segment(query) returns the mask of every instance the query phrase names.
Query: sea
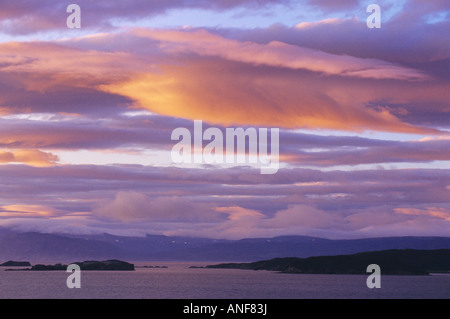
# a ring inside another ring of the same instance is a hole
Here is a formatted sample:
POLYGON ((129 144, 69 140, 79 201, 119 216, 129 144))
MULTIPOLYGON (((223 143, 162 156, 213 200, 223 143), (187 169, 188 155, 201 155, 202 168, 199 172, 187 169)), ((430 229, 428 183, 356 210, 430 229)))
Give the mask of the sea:
POLYGON ((66 281, 70 274, 63 271, 6 271, 0 268, 0 299, 450 299, 450 274, 438 274, 427 276, 403 276, 381 275, 381 288, 368 288, 366 282, 368 276, 360 275, 287 274, 261 270, 190 268, 190 266, 202 267, 206 264, 193 262, 135 262, 136 271, 81 271, 81 288, 68 289, 66 281))

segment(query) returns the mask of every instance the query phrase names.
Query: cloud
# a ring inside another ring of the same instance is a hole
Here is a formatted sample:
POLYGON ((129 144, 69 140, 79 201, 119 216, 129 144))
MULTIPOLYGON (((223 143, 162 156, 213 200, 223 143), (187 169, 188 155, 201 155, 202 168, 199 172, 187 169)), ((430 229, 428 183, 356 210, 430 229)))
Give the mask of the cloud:
POLYGON ((399 214, 417 216, 428 216, 450 221, 450 211, 444 208, 432 207, 426 207, 425 209, 415 208, 404 208, 400 207, 395 209, 395 213, 399 214))
MULTIPOLYGON (((437 67, 437 63, 447 64, 450 52, 450 45, 439 35, 448 28, 449 22, 445 21, 435 24, 425 24, 423 15, 427 12, 420 7, 416 12, 417 16, 400 19, 394 19, 384 23, 381 29, 374 30, 367 28, 365 19, 356 17, 344 18, 331 17, 309 21, 300 22, 292 27, 280 25, 269 28, 258 28, 250 30, 218 30, 219 34, 244 42, 254 42, 264 44, 274 41, 278 41, 325 52, 336 55, 346 55, 355 57, 376 59, 407 67, 411 67, 428 75, 433 74, 448 78, 448 74, 437 67)), ((399 12, 407 14, 415 11, 409 7, 399 12)))
POLYGON ((232 40, 210 33, 205 30, 184 31, 162 30, 153 30, 137 29, 134 33, 141 37, 146 37, 162 41, 162 47, 169 52, 193 52, 205 56, 214 56, 233 61, 294 69, 303 69, 333 75, 367 78, 384 79, 417 80, 424 80, 429 79, 426 75, 413 69, 399 66, 384 61, 373 59, 365 59, 349 56, 329 54, 318 50, 314 50, 277 41, 273 41, 267 44, 262 44, 232 40))
POLYGON ((82 50, 68 46, 63 43, 39 42, 7 42, 0 44, 0 50, 3 54, 0 58, 0 71, 4 73, 23 74, 33 75, 33 78, 15 77, 16 81, 20 80, 16 85, 20 83, 26 86, 28 90, 41 92, 48 91, 53 91, 65 85, 72 87, 87 87, 109 82, 123 78, 120 71, 125 71, 128 75, 133 72, 155 70, 151 64, 143 65, 141 59, 135 55, 124 52, 110 52, 94 50, 82 50), (43 77, 45 81, 36 81, 36 77, 43 77), (14 62, 10 61, 14 56, 14 62))
POLYGON ((0 218, 9 217, 7 218, 20 217, 46 217, 46 218, 57 215, 58 211, 53 208, 41 205, 25 205, 18 204, 12 205, 0 206, 0 218))
POLYGON ((327 11, 341 11, 348 10, 355 7, 359 4, 359 0, 337 0, 333 1, 321 0, 310 0, 307 2, 311 5, 327 11))
POLYGON ((117 193, 114 200, 102 205, 94 210, 94 214, 102 217, 106 217, 120 220, 126 222, 141 220, 170 221, 210 221, 217 219, 218 215, 206 205, 199 203, 194 203, 179 197, 161 197, 151 198, 141 193, 133 192, 124 192, 122 191, 117 193))
POLYGON ((329 228, 338 227, 337 223, 339 218, 337 214, 329 213, 322 211, 310 206, 304 205, 292 205, 288 209, 282 210, 277 212, 268 224, 270 224, 270 227, 278 228, 284 228, 292 226, 299 226, 315 228, 320 227, 324 227, 329 228))
POLYGON ((151 148, 170 149, 172 144, 170 137, 172 130, 181 125, 188 124, 172 118, 149 116, 128 117, 124 115, 111 114, 109 118, 99 119, 94 116, 90 117, 85 117, 74 115, 50 115, 33 113, 6 116, 0 119, 0 147, 9 148, 28 148, 71 150, 89 149, 104 150, 116 149, 119 151, 127 148, 146 149, 151 148))
MULTIPOLYGON (((88 0, 78 0, 77 4, 81 7, 82 21, 82 28, 109 30, 114 29, 115 23, 119 18, 122 21, 134 21, 163 14, 169 10, 178 9, 199 9, 220 11, 235 8, 242 8, 255 9, 264 7, 274 4, 282 4, 286 5, 292 3, 292 0, 219 0, 214 1, 202 0, 188 0, 154 1, 150 3, 144 0, 133 1, 131 5, 129 1, 122 0, 113 2, 105 0, 92 1, 88 0)), ((0 14, 0 26, 3 32, 9 33, 14 35, 21 34, 27 34, 52 30, 60 30, 66 28, 66 20, 69 14, 65 11, 70 2, 58 2, 47 0, 36 2, 32 2, 21 0, 16 1, 1 1, 2 11, 0 14)))
MULTIPOLYGON (((449 22, 431 17, 446 17, 447 1, 407 1, 403 7, 381 0, 383 14, 391 15, 380 30, 369 30, 358 12, 364 8, 352 0, 302 2, 309 20, 294 22, 291 27, 278 24, 268 28, 230 29, 218 28, 148 29, 117 29, 117 17, 124 23, 164 13, 176 8, 200 8, 218 12, 239 7, 239 14, 257 11, 264 5, 267 13, 281 2, 267 0, 169 1, 152 4, 138 0, 132 6, 126 1, 107 2, 100 1, 81 1, 84 28, 103 33, 50 41, 4 42, 0 44, 0 170, 0 224, 42 231, 184 234, 227 238, 260 237, 295 234, 341 237, 407 235, 448 235, 449 198, 448 137, 450 96, 448 66, 450 55, 449 44, 445 36, 449 22), (96 163, 90 156, 94 153, 110 158, 115 154, 133 153, 137 156, 168 152, 173 145, 169 134, 176 127, 191 128, 194 118, 220 128, 243 126, 280 127, 280 155, 284 162, 277 174, 262 177, 259 171, 245 167, 224 168, 209 166, 196 169, 169 167, 170 162, 151 162, 162 166, 136 165, 75 165, 76 160, 62 160, 64 153, 83 157, 79 162, 96 163), (296 128, 337 130, 351 132, 384 131, 373 138, 350 136, 299 133, 296 128), (403 135, 404 141, 392 140, 391 132, 421 135, 417 137, 403 135), (374 169, 378 163, 391 169, 374 169)), ((25 34, 65 28, 65 4, 47 0, 33 3, 3 1, 0 20, 3 33, 25 34)), ((284 0, 282 5, 299 5, 284 0)))
MULTIPOLYGON (((341 238, 401 235, 439 235, 448 236, 448 172, 444 170, 400 170, 322 171, 299 169, 281 169, 275 176, 261 176, 257 170, 253 171, 240 168, 228 169, 185 169, 131 166, 98 166, 72 165, 37 168, 28 166, 15 165, 10 167, 3 165, 0 169, 0 196, 6 200, 4 206, 28 205, 19 209, 8 209, 8 218, 31 217, 36 216, 32 207, 40 207, 42 211, 55 213, 45 217, 46 221, 39 222, 39 230, 62 229, 76 233, 75 221, 83 222, 82 228, 91 231, 141 235, 147 233, 225 238, 265 237, 297 234, 341 238), (27 193, 27 201, 23 200, 23 193, 27 193)), ((8 225, 21 224, 16 218, 16 222, 8 225)))
POLYGON ((38 150, 28 149, 23 150, 17 150, 10 152, 0 151, 0 164, 11 163, 21 163, 33 166, 42 167, 54 165, 60 160, 56 155, 38 150))
POLYGON ((355 131, 372 130, 432 134, 440 133, 436 128, 425 127, 429 122, 414 124, 423 114, 423 105, 432 103, 428 114, 433 114, 442 120, 446 117, 438 116, 448 108, 444 101, 448 95, 447 87, 434 81, 410 81, 414 79, 427 79, 423 72, 382 60, 339 55, 277 41, 261 44, 254 42, 229 39, 207 30, 174 31, 137 29, 129 32, 64 41, 57 44, 48 43, 0 44, 0 50, 5 52, 4 65, 0 73, 0 83, 4 78, 5 88, 0 100, 3 113, 31 112, 61 112, 96 115, 117 113, 130 107, 143 108, 164 115, 192 119, 202 119, 214 124, 229 125, 249 125, 320 129, 325 128, 355 131), (129 46, 125 53, 123 46, 125 38, 129 46))
MULTIPOLYGON (((449 220, 440 221, 427 214, 420 214, 421 218, 412 219, 404 215, 399 215, 397 209, 393 212, 382 208, 361 209, 351 212, 346 212, 341 210, 327 211, 321 210, 313 206, 300 204, 290 206, 286 209, 278 211, 273 217, 266 216, 254 211, 244 214, 245 218, 237 219, 238 222, 228 220, 208 227, 197 224, 189 225, 177 230, 167 231, 167 235, 204 236, 215 238, 226 238, 235 239, 259 237, 268 238, 283 235, 294 235, 298 234, 331 238, 359 238, 409 235, 413 234, 441 236, 449 236, 449 220)), ((234 207, 236 211, 247 211, 246 209, 234 207)), ((434 208, 434 210, 443 211, 443 209, 434 208)))
POLYGON ((350 165, 381 163, 411 163, 441 161, 450 161, 450 155, 446 151, 450 146, 450 139, 446 136, 441 136, 441 138, 418 141, 389 141, 377 142, 373 140, 338 138, 333 139, 333 145, 321 141, 326 141, 330 142, 330 138, 313 138, 314 143, 313 146, 306 136, 303 140, 300 135, 292 144, 284 143, 284 147, 281 151, 286 156, 282 157, 288 162, 303 165, 317 166, 350 165))
POLYGON ((325 128, 354 131, 371 130, 416 133, 436 133, 437 131, 404 123, 386 109, 376 110, 363 107, 373 99, 377 99, 376 92, 349 92, 345 85, 360 85, 350 82, 333 83, 331 79, 321 79, 303 74, 294 75, 270 70, 264 74, 254 69, 242 65, 226 63, 222 61, 211 61, 190 64, 180 67, 165 67, 162 75, 145 75, 124 83, 102 86, 106 91, 125 96, 136 101, 135 105, 164 115, 195 119, 202 119, 211 123, 229 126, 236 125, 276 126, 288 128, 325 128))
MULTIPOLYGON (((378 70, 382 73, 381 78, 396 77, 407 80, 422 77, 422 73, 380 61, 338 56, 273 41, 266 45, 225 39, 204 30, 178 31, 137 30, 137 35, 160 40, 168 55, 185 56, 183 65, 163 65, 160 73, 145 73, 123 82, 100 86, 104 91, 124 96, 135 101, 135 107, 142 107, 161 114, 196 119, 201 118, 210 122, 226 125, 238 124, 273 125, 292 128, 327 128, 358 131, 367 129, 415 133, 430 133, 434 130, 415 126, 402 122, 392 109, 379 105, 380 101, 384 104, 397 103, 407 103, 424 99, 419 90, 414 93, 418 98, 407 97, 394 88, 424 86, 410 81, 393 82, 372 82, 370 86, 353 78, 363 76, 378 78, 378 70), (342 76, 342 78, 318 76, 309 71, 315 71, 342 76), (194 52, 198 57, 191 56, 188 52, 194 52), (308 60, 323 61, 317 64, 308 60)), ((430 91, 443 91, 431 86, 425 95, 432 96, 430 91)))
POLYGON ((4 219, 0 218, 0 226, 20 232, 28 232, 57 233, 78 234, 76 235, 85 234, 102 234, 108 231, 114 231, 118 234, 129 235, 133 233, 131 232, 127 233, 126 231, 123 232, 110 226, 109 229, 106 225, 99 222, 98 221, 94 222, 85 216, 69 216, 45 218, 29 216, 25 218, 15 217, 9 217, 4 219))

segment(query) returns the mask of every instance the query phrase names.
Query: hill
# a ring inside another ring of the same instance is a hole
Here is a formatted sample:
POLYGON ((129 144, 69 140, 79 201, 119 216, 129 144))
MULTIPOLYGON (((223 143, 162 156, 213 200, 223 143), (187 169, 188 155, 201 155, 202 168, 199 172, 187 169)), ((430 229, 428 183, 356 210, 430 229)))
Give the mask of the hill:
POLYGON ((276 271, 286 273, 317 274, 366 274, 367 265, 376 264, 380 266, 382 274, 389 275, 426 275, 432 272, 450 272, 450 250, 446 249, 440 250, 407 250, 390 250, 360 253, 349 255, 326 256, 303 258, 278 258, 248 263, 231 263, 214 265, 210 265, 205 268, 220 268, 243 269, 276 271))

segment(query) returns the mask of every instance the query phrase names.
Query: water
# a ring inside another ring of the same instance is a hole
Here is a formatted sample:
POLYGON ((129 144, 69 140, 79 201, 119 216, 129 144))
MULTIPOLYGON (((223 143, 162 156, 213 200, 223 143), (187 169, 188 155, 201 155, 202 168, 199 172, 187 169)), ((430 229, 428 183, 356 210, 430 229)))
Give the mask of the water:
POLYGON ((67 289, 66 282, 69 273, 57 271, 38 272, 24 271, 4 271, 0 268, 0 298, 29 299, 60 299, 83 298, 96 299, 110 298, 117 299, 276 299, 316 299, 343 298, 347 299, 362 298, 385 298, 420 299, 429 298, 450 299, 450 275, 424 276, 381 276, 381 289, 369 289, 366 285, 367 275, 319 275, 283 274, 266 271, 260 271, 229 269, 190 269, 189 265, 200 265, 196 263, 145 263, 146 265, 165 265, 170 268, 138 268, 133 272, 101 271, 85 271, 81 273, 81 289, 67 289))

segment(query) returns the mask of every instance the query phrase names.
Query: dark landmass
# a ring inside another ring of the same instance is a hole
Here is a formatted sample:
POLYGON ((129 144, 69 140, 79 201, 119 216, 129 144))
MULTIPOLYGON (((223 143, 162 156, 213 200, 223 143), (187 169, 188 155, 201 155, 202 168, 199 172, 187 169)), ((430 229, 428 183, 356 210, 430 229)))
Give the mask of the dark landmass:
POLYGON ((272 238, 256 238, 237 240, 223 240, 174 236, 148 235, 141 237, 117 236, 109 234, 85 235, 54 234, 31 232, 20 233, 0 227, 0 259, 9 260, 55 260, 63 262, 69 262, 73 260, 112 260, 110 259, 149 261, 227 261, 248 262, 283 257, 298 257, 303 258, 315 256, 345 255, 362 252, 388 250, 393 249, 414 249, 421 250, 450 249, 450 237, 395 237, 335 240, 314 237, 300 236, 284 236, 272 238))
MULTIPOLYGON (((135 270, 134 264, 118 260, 108 260, 104 261, 93 261, 75 262, 71 264, 76 264, 80 266, 80 270, 89 270, 112 271, 131 271, 135 270)), ((22 270, 37 271, 66 271, 68 266, 63 264, 57 263, 59 264, 49 265, 37 264, 29 268, 22 270)), ((10 271, 16 269, 5 269, 10 271)))
POLYGON ((7 261, 7 262, 0 264, 1 267, 24 267, 31 266, 31 264, 29 262, 25 261, 7 261))
POLYGON ((79 265, 81 270, 104 270, 131 271, 135 270, 134 264, 129 263, 124 261, 116 260, 109 260, 105 261, 91 261, 77 262, 73 263, 79 265))
POLYGON ((379 265, 381 269, 381 274, 390 275, 427 275, 430 273, 449 273, 450 269, 450 249, 434 250, 408 250, 390 250, 359 253, 350 255, 326 256, 303 258, 278 258, 248 263, 230 263, 205 266, 209 268, 244 269, 257 270, 267 270, 285 273, 314 274, 367 274, 366 270, 368 265, 373 264, 379 265))
POLYGON ((38 264, 31 267, 31 269, 27 269, 27 270, 36 271, 54 271, 52 270, 66 271, 68 266, 69 265, 65 265, 58 263, 59 264, 52 265, 48 265, 38 264))

